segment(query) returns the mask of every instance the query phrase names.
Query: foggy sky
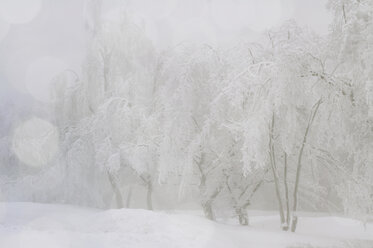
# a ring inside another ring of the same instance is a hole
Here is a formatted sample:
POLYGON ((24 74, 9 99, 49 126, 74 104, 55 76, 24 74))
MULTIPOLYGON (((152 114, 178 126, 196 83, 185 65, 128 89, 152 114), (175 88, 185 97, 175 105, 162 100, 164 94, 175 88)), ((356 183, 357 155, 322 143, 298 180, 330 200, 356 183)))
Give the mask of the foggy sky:
MULTIPOLYGON (((118 12, 125 10, 144 28, 157 47, 164 49, 184 41, 209 43, 215 45, 240 40, 254 40, 257 35, 268 28, 279 25, 287 19, 295 19, 299 24, 308 26, 319 34, 326 34, 331 17, 325 8, 326 0, 178 0, 105 0, 103 10, 105 18, 114 18, 118 12)), ((4 125, 4 113, 10 107, 22 115, 33 114, 33 103, 40 100, 30 93, 26 85, 30 83, 26 75, 31 65, 37 60, 45 57, 56 58, 66 64, 67 67, 79 72, 84 55, 86 42, 85 25, 86 0, 0 0, 0 116, 3 123, 0 128, 7 129, 10 124, 4 125)), ((44 86, 35 82, 35 88, 44 86)), ((43 75, 48 68, 39 72, 43 75)), ((33 80, 39 75, 34 75, 33 80)))

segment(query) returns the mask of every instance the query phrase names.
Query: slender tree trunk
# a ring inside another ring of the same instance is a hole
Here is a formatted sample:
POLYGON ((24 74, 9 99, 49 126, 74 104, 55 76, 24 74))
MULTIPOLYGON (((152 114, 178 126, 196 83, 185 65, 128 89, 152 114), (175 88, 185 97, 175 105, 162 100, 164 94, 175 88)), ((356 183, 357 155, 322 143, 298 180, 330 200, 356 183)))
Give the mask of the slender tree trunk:
POLYGON ((148 180, 147 187, 147 206, 148 210, 153 210, 152 199, 152 195, 153 187, 151 182, 149 181, 148 180))
POLYGON ((238 217, 239 223, 241 225, 247 226, 249 224, 248 217, 247 209, 243 207, 236 207, 235 210, 238 217))
POLYGON ((269 144, 270 162, 274 180, 276 196, 278 201, 279 206, 279 210, 281 225, 282 229, 284 226, 285 221, 283 205, 282 201, 281 196, 277 171, 275 160, 274 143, 273 136, 274 138, 274 127, 275 123, 274 114, 273 112, 272 118, 272 122, 270 130, 270 140, 269 144))
POLYGON ((202 165, 204 162, 205 155, 203 153, 201 156, 201 160, 198 162, 196 162, 197 165, 199 170, 200 170, 201 175, 199 188, 200 196, 202 197, 201 205, 204 213, 205 217, 210 220, 215 220, 215 215, 213 211, 212 206, 213 199, 211 199, 211 198, 207 200, 203 199, 204 197, 208 197, 206 195, 206 184, 207 178, 205 172, 202 167, 202 165))
MULTIPOLYGON (((248 189, 249 187, 249 183, 241 193, 238 199, 236 198, 234 193, 231 188, 229 184, 229 177, 230 176, 226 175, 226 182, 225 180, 226 186, 230 194, 237 217, 240 225, 248 225, 248 217, 246 207, 245 205, 243 206, 239 204, 240 199, 245 193, 248 189)), ((249 200, 247 203, 247 207, 250 203, 250 202, 249 200)))
POLYGON ((204 212, 207 218, 211 220, 216 220, 215 215, 212 209, 212 205, 214 201, 217 197, 221 191, 223 187, 223 184, 222 184, 216 188, 213 194, 211 194, 208 198, 208 200, 204 201, 203 200, 202 206, 204 210, 204 212))
POLYGON ((126 204, 126 208, 130 208, 131 199, 132 195, 132 187, 129 187, 127 195, 126 204))
POLYGON ((215 220, 215 215, 212 209, 212 203, 209 199, 209 201, 207 201, 203 203, 202 202, 202 206, 204 213, 205 217, 210 220, 215 220))
MULTIPOLYGON (((203 200, 202 202, 202 206, 206 217, 211 220, 216 220, 215 215, 212 209, 212 205, 214 201, 217 197, 221 191, 223 187, 223 184, 222 184, 216 188, 214 192, 210 195, 209 195, 207 200, 203 200)), ((205 190, 203 196, 206 197, 207 197, 205 193, 207 192, 205 190)))
MULTIPOLYGON (((210 220, 215 220, 215 216, 213 211, 212 208, 212 201, 211 199, 205 200, 203 198, 201 204, 205 217, 210 220)), ((206 178, 204 174, 201 176, 201 180, 199 188, 201 197, 207 197, 206 194, 206 178)))
POLYGON ((109 81, 110 63, 111 53, 107 51, 101 50, 101 55, 102 59, 103 67, 104 91, 105 97, 108 92, 109 86, 109 81))
POLYGON ((120 190, 117 185, 114 176, 109 172, 107 172, 107 174, 115 196, 117 208, 123 208, 123 199, 120 190))
MULTIPOLYGON (((247 210, 248 206, 251 204, 251 200, 255 194, 263 184, 264 182, 264 177, 268 171, 270 169, 268 168, 267 168, 264 173, 263 178, 257 183, 252 191, 249 196, 246 202, 239 208, 241 209, 239 213, 242 215, 239 219, 241 225, 249 225, 249 222, 247 210), (241 221, 242 219, 242 223, 241 221)), ((246 191, 246 190, 240 195, 241 198, 246 191)))
POLYGON ((298 157, 296 176, 293 195, 293 206, 291 230, 293 232, 295 232, 297 226, 298 218, 297 214, 298 196, 298 191, 301 172, 302 164, 302 159, 304 148, 306 144, 310 128, 313 122, 318 110, 321 103, 321 98, 313 107, 311 112, 307 126, 305 132, 298 157))
MULTIPOLYGON (((212 204, 215 197, 213 197, 213 196, 206 200, 203 199, 201 203, 202 208, 205 216, 207 219, 215 221, 215 215, 212 208, 212 204)), ((207 197, 206 194, 205 186, 204 183, 201 187, 200 185, 200 192, 202 197, 207 197)))
POLYGON ((345 6, 343 3, 342 8, 344 22, 346 25, 347 21, 345 9, 345 6))
POLYGON ((107 66, 106 67, 106 63, 104 63, 103 69, 104 85, 104 93, 107 94, 108 88, 108 76, 109 70, 107 66))
POLYGON ((283 229, 287 231, 289 229, 290 217, 290 213, 289 198, 289 194, 287 178, 287 154, 288 153, 284 152, 284 184, 285 192, 286 210, 286 225, 283 229))

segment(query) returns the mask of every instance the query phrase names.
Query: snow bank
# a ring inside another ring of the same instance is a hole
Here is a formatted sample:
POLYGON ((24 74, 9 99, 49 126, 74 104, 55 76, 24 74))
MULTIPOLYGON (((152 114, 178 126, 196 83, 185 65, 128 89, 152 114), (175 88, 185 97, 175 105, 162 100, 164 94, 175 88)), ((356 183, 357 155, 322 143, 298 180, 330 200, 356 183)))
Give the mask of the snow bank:
POLYGON ((117 248, 159 248, 236 248, 251 247, 255 248, 300 247, 355 247, 348 244, 371 245, 359 247, 373 247, 373 226, 368 224, 368 230, 364 232, 362 227, 359 223, 341 218, 332 217, 318 218, 309 217, 301 220, 298 234, 285 233, 278 230, 278 221, 276 216, 254 216, 251 221, 252 226, 248 227, 215 223, 198 216, 182 214, 175 214, 134 209, 108 210, 89 209, 62 205, 27 203, 0 203, 0 248, 117 248))

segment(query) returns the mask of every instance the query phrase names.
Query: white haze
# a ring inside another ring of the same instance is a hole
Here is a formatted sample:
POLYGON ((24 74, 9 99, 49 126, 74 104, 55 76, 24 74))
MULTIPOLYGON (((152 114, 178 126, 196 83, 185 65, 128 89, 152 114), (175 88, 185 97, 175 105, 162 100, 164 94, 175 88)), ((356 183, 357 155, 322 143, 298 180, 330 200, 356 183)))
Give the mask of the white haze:
POLYGON ((373 241, 373 2, 368 0, 0 0, 0 247, 113 248, 143 247, 260 248, 372 248, 373 241))

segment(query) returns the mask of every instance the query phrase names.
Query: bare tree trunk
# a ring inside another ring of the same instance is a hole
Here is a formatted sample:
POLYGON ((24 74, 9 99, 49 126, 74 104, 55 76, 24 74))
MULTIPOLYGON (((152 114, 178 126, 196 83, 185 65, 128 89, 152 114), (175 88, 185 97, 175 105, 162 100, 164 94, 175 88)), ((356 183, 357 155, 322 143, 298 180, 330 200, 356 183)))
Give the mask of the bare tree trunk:
MULTIPOLYGON (((243 225, 248 225, 249 223, 247 209, 251 202, 251 200, 255 194, 259 189, 264 182, 264 177, 268 171, 270 169, 268 168, 267 168, 264 173, 263 178, 258 182, 257 183, 251 192, 247 200, 243 205, 244 206, 239 207, 239 212, 235 211, 238 215, 240 224, 243 225)), ((241 193, 240 197, 242 197, 244 195, 248 188, 247 188, 241 193)), ((231 193, 231 190, 230 191, 231 193)))
MULTIPOLYGON (((248 198, 244 204, 239 208, 241 209, 239 213, 241 214, 241 218, 239 215, 239 221, 241 225, 248 225, 249 223, 248 215, 247 210, 248 206, 251 204, 251 200, 255 194, 260 188, 263 184, 265 179, 264 178, 266 174, 269 170, 269 168, 268 168, 264 171, 263 178, 258 182, 257 182, 255 186, 248 197, 248 198)), ((248 188, 248 187, 241 193, 240 198, 245 194, 248 188)), ((232 192, 230 189, 228 190, 231 192, 232 192)))
POLYGON ((111 51, 107 51, 107 49, 106 48, 102 48, 100 51, 102 61, 103 65, 103 69, 104 89, 104 93, 105 95, 108 93, 109 85, 109 77, 110 67, 111 51))
POLYGON ((249 224, 248 217, 247 209, 244 207, 236 207, 235 210, 239 220, 239 224, 242 225, 247 226, 249 224))
POLYGON ((212 209, 212 203, 209 199, 209 201, 207 201, 203 203, 202 202, 202 206, 204 213, 205 217, 210 220, 215 220, 215 215, 212 209))
POLYGON ((152 181, 150 175, 140 175, 141 180, 142 180, 145 185, 147 189, 147 193, 146 197, 147 207, 148 210, 153 210, 152 199, 153 188, 152 181))
POLYGON ((289 229, 290 219, 290 213, 289 198, 289 194, 287 178, 287 154, 288 153, 284 152, 284 184, 285 192, 286 210, 286 225, 284 228, 285 232, 286 231, 289 229))
POLYGON ((203 202, 203 206, 205 214, 208 219, 214 220, 216 219, 215 216, 214 212, 212 210, 212 204, 217 197, 221 191, 223 187, 223 184, 221 184, 215 189, 214 193, 210 195, 207 201, 203 202))
POLYGON ((344 22, 346 25, 347 21, 345 9, 345 6, 343 3, 342 8, 344 22))
POLYGON ((151 181, 148 181, 147 186, 147 206, 148 210, 153 210, 152 199, 152 193, 153 189, 151 181))
MULTIPOLYGON (((201 160, 195 163, 197 164, 199 170, 200 170, 201 175, 199 189, 201 197, 207 197, 206 194, 206 183, 207 179, 205 171, 202 169, 202 165, 204 162, 205 155, 203 154, 202 153, 201 160)), ((212 208, 212 203, 213 199, 209 198, 211 199, 205 200, 203 199, 201 203, 201 204, 205 217, 210 220, 215 220, 215 215, 212 208)))
POLYGON ((123 208, 123 199, 120 190, 117 185, 114 176, 109 172, 107 172, 107 174, 115 196, 117 208, 123 208))
POLYGON ((126 204, 126 208, 130 208, 131 199, 132 195, 132 187, 129 187, 127 195, 126 204))
MULTIPOLYGON (((207 200, 202 200, 201 204, 205 217, 210 220, 215 220, 215 216, 213 211, 212 208, 212 200, 211 198, 207 200)), ((203 197, 207 197, 205 196, 206 192, 206 178, 204 174, 201 177, 200 188, 199 186, 200 194, 203 197)))
MULTIPOLYGON (((211 196, 208 200, 202 200, 201 204, 204 214, 206 218, 214 221, 215 219, 215 215, 212 208, 212 204, 215 197, 211 196)), ((208 197, 206 196, 205 195, 205 190, 201 189, 200 188, 202 197, 208 197)))
MULTIPOLYGON (((246 209, 244 206, 240 206, 239 199, 240 198, 243 196, 248 189, 249 187, 249 183, 242 193, 241 194, 239 198, 237 199, 229 184, 229 177, 230 176, 226 175, 226 181, 225 179, 226 186, 230 194, 231 198, 233 202, 234 209, 238 218, 239 224, 242 225, 248 225, 248 217, 246 209)), ((248 201, 248 206, 250 203, 250 201, 248 201)))
POLYGON ((298 218, 297 214, 298 196, 299 181, 300 179, 302 164, 302 159, 304 148, 306 143, 310 128, 313 122, 318 110, 321 103, 321 98, 313 107, 311 112, 307 126, 305 132, 298 157, 296 176, 293 195, 293 207, 291 231, 295 232, 297 226, 298 218))
POLYGON ((279 210, 281 225, 282 229, 284 226, 285 221, 283 205, 282 201, 281 196, 277 171, 275 160, 274 143, 274 123, 275 125, 274 112, 272 116, 272 121, 270 129, 270 140, 269 144, 270 162, 272 171, 274 179, 275 189, 276 195, 278 202, 279 206, 279 210))

